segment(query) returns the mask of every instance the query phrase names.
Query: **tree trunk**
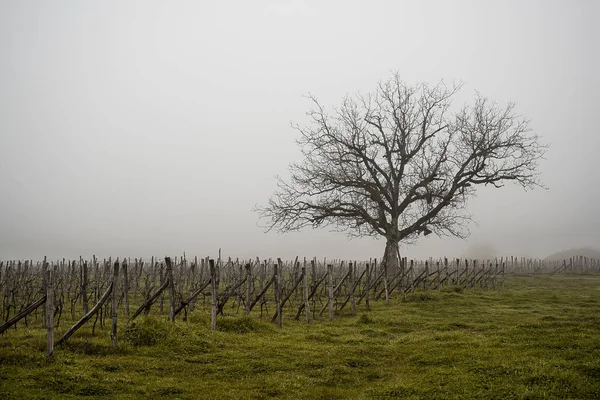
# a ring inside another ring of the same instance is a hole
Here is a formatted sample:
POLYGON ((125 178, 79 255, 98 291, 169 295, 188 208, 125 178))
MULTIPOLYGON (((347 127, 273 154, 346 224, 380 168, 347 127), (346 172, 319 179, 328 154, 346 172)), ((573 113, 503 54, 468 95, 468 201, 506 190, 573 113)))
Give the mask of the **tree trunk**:
POLYGON ((399 268, 398 249, 398 242, 393 239, 387 238, 386 245, 383 258, 382 260, 385 264, 385 266, 388 276, 392 276, 396 274, 399 268))

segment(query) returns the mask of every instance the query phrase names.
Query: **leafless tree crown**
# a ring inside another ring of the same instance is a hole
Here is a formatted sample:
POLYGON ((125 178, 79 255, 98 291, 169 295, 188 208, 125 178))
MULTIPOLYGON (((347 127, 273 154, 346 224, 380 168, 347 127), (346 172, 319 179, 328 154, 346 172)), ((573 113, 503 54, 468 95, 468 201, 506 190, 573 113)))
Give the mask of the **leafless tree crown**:
POLYGON ((329 226, 353 236, 385 236, 389 242, 411 241, 420 233, 465 237, 468 233, 467 226, 470 216, 465 208, 467 199, 475 194, 476 186, 481 184, 499 187, 512 180, 525 188, 540 186, 537 169, 539 160, 544 155, 545 147, 531 130, 527 119, 516 113, 512 103, 502 107, 477 94, 473 104, 456 111, 451 110, 451 101, 462 85, 447 86, 443 83, 432 86, 426 84, 406 85, 396 73, 390 80, 380 83, 373 94, 346 97, 340 107, 329 112, 311 95, 313 107, 307 114, 312 122, 307 126, 294 126, 301 135, 297 141, 304 157, 302 162, 290 164, 290 179, 278 178, 277 189, 266 206, 256 208, 260 216, 268 221, 267 229, 284 232, 297 230, 307 226, 329 226))

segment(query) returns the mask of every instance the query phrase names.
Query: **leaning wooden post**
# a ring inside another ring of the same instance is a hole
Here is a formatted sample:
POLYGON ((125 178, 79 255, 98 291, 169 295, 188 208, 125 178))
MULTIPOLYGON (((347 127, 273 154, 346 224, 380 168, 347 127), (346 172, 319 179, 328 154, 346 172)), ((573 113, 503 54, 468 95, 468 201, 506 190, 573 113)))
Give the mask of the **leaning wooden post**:
POLYGON ((306 314, 306 322, 310 324, 310 304, 309 299, 308 280, 306 270, 307 261, 306 263, 306 257, 304 257, 304 261, 302 269, 303 281, 303 292, 304 302, 305 306, 304 306, 306 314))
POLYGON ((216 330, 216 326, 218 303, 218 290, 217 273, 215 265, 214 259, 210 259, 209 262, 210 271, 211 279, 211 321, 211 330, 216 330))
POLYGON ((118 295, 118 286, 119 268, 119 264, 118 260, 114 263, 113 278, 113 284, 111 308, 111 332, 112 346, 116 348, 117 342, 117 317, 118 295))
POLYGON ((46 304, 47 326, 47 355, 49 358, 52 354, 54 349, 54 297, 53 280, 53 276, 52 272, 49 268, 46 272, 46 304))
POLYGON ((278 328, 282 328, 281 295, 281 276, 282 262, 279 257, 274 265, 274 289, 275 293, 276 313, 277 324, 278 328))
POLYGON ((328 280, 329 292, 328 296, 329 306, 329 321, 333 321, 334 303, 334 297, 333 276, 333 265, 328 263, 327 268, 328 280))

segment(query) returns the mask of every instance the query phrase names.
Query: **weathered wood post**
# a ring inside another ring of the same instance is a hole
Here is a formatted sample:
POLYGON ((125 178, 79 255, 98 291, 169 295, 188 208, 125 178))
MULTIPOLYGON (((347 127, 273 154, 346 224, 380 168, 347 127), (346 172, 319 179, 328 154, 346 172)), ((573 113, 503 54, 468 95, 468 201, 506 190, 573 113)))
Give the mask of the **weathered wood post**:
POLYGON ((334 296, 333 275, 333 265, 331 264, 327 264, 328 284, 329 289, 328 293, 329 317, 329 321, 333 321, 334 305, 334 296))
POLYGON ((502 264, 501 279, 501 288, 504 289, 504 285, 505 269, 505 263, 502 264))
POLYGON ((460 265, 460 260, 458 257, 456 260, 456 279, 455 283, 458 287, 460 284, 460 277, 459 273, 460 265))
POLYGON ((449 268, 448 261, 447 257, 444 257, 444 261, 445 277, 445 283, 447 287, 449 284, 450 277, 449 274, 449 268))
POLYGON ((97 260, 95 255, 93 255, 92 259, 92 263, 94 271, 94 279, 95 291, 94 298, 93 302, 96 303, 100 296, 99 279, 99 269, 98 260, 97 260))
POLYGON ((170 322, 174 322, 175 300, 175 288, 172 262, 170 257, 165 257, 167 280, 168 280, 169 294, 170 299, 169 320, 170 322))
POLYGON ((426 259, 425 263, 425 267, 423 284, 423 288, 426 292, 428 290, 429 286, 429 281, 428 283, 429 277, 429 263, 426 259))
POLYGON ((389 264, 388 259, 389 261, 390 256, 388 255, 387 259, 382 260, 382 266, 384 269, 384 280, 385 300, 386 304, 389 304, 389 289, 388 280, 389 264))
POLYGON ((349 265, 349 283, 350 293, 349 295, 351 307, 351 314, 354 315, 356 314, 355 309, 354 287, 355 281, 355 263, 350 262, 349 265))
MULTIPOLYGON (((258 273, 259 277, 259 293, 263 293, 263 290, 265 286, 266 264, 267 261, 265 259, 263 263, 261 263, 257 256, 257 260, 259 269, 258 273)), ((260 298, 261 304, 261 319, 262 317, 262 304, 264 301, 264 295, 260 298)))
POLYGON ((83 308, 84 314, 87 314, 89 310, 88 297, 87 293, 88 285, 88 264, 86 260, 85 262, 81 263, 81 295, 83 304, 83 308))
MULTIPOLYGON (((159 271, 160 285, 161 287, 163 285, 166 278, 165 279, 164 268, 164 263, 162 262, 158 264, 160 267, 159 271)), ((159 308, 160 313, 162 314, 164 310, 164 294, 161 294, 159 308)))
POLYGON ((124 295, 125 309, 125 314, 128 319, 130 314, 129 305, 129 284, 128 267, 128 263, 126 259, 124 257, 122 264, 124 281, 123 288, 124 295))
POLYGON ((251 297, 252 287, 252 278, 251 263, 247 263, 245 266, 246 272, 246 291, 245 310, 245 314, 249 316, 250 310, 251 297))
POLYGON ((440 264, 439 259, 436 263, 437 273, 437 283, 436 281, 437 287, 437 291, 440 291, 441 289, 441 281, 440 268, 440 264))
POLYGON ((306 268, 307 263, 306 261, 306 257, 304 257, 303 268, 302 266, 303 282, 303 293, 306 317, 306 322, 310 324, 310 306, 309 297, 308 280, 306 268))
POLYGON ((51 269, 47 269, 46 274, 46 313, 48 321, 47 322, 47 355, 49 358, 52 354, 54 349, 54 299, 53 278, 53 274, 51 269))
POLYGON ((214 259, 210 259, 209 262, 211 281, 211 330, 216 330, 217 315, 218 303, 218 290, 217 273, 215 265, 214 259))
POLYGON ((118 260, 114 263, 113 278, 113 287, 111 295, 111 332, 112 346, 116 348, 117 342, 117 317, 118 295, 118 288, 119 268, 119 264, 118 260))
MULTIPOLYGON (((317 273, 316 257, 315 256, 311 261, 311 291, 316 291, 317 273)), ((312 310, 313 315, 315 315, 316 311, 316 298, 314 295, 312 298, 313 309, 312 310)))
MULTIPOLYGON (((301 267, 300 269, 300 264, 298 260, 298 256, 296 256, 295 259, 293 266, 293 277, 292 284, 294 284, 298 281, 301 276, 300 275, 301 267)), ((294 291, 294 301, 297 301, 299 296, 299 292, 298 285, 296 285, 296 289, 294 291)))
POLYGON ((274 285, 276 313, 277 324, 278 328, 282 328, 281 295, 281 276, 282 262, 280 258, 278 258, 276 263, 274 263, 274 285))
MULTIPOLYGON (((47 289, 47 277, 48 265, 46 256, 45 255, 42 266, 43 278, 43 285, 44 289, 47 289)), ((8 265, 5 275, 5 308, 8 303, 6 299, 8 299, 9 287, 8 283, 9 273, 8 265)), ((42 328, 47 328, 47 324, 48 320, 47 315, 48 315, 47 311, 47 307, 43 307, 41 316, 42 320, 42 328)), ((5 319, 8 321, 8 311, 5 319)))
POLYGON ((366 269, 365 276, 366 274, 365 291, 366 289, 365 296, 365 303, 367 311, 371 310, 370 309, 370 293, 371 277, 370 266, 370 262, 366 264, 366 269))
POLYGON ((400 275, 400 280, 401 298, 403 302, 406 301, 406 292, 407 284, 406 286, 407 274, 407 261, 405 257, 400 259, 401 270, 400 275))

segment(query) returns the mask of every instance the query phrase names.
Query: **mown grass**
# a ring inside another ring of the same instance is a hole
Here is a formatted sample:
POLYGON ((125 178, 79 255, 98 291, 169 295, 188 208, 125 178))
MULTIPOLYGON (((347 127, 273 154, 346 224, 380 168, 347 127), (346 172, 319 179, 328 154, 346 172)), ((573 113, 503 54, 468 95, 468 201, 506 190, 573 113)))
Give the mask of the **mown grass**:
POLYGON ((331 322, 321 319, 310 324, 286 318, 281 331, 266 320, 240 316, 220 318, 218 332, 210 332, 208 311, 199 309, 190 314, 187 322, 168 323, 165 315, 143 318, 128 326, 120 325, 119 347, 111 349, 108 327, 93 334, 87 327, 76 333, 65 346, 57 348, 52 360, 46 360, 44 331, 38 328, 10 330, 0 337, 0 399, 63 399, 82 398, 257 399, 271 398, 334 399, 600 399, 600 276, 522 276, 507 279, 505 290, 489 291, 474 289, 461 292, 448 288, 441 291, 413 294, 403 303, 395 297, 389 306, 381 302, 373 303, 369 313, 360 305, 356 316, 351 316, 346 309, 331 322))

